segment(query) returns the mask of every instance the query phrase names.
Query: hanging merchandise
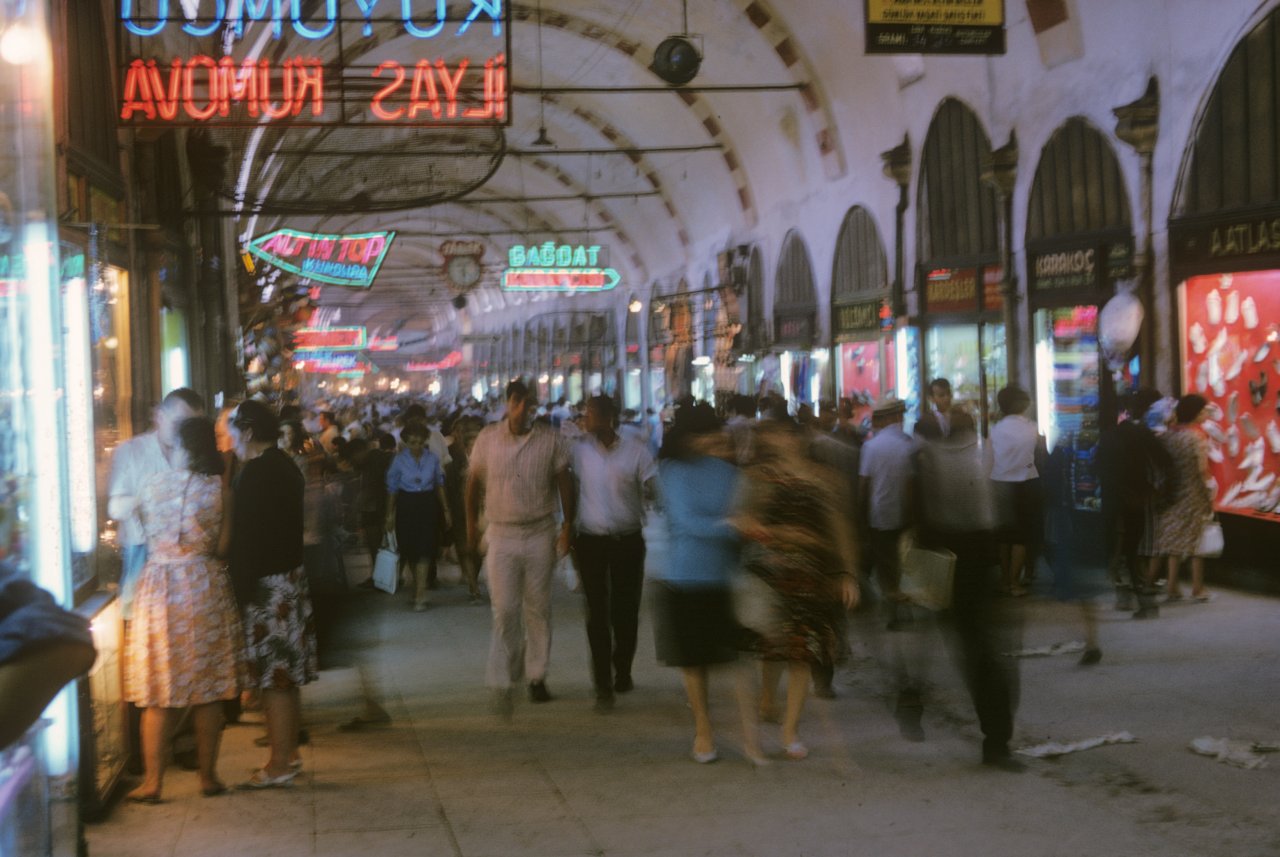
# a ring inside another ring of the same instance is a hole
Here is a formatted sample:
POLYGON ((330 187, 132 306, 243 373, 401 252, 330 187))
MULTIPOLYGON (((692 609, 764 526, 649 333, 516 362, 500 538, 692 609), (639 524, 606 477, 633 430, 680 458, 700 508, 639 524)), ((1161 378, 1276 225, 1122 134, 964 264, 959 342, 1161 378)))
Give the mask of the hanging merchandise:
POLYGON ((1210 470, 1216 483, 1215 505, 1221 511, 1273 520, 1280 518, 1280 396, 1280 310, 1280 270, 1190 277, 1183 290, 1183 389, 1208 398, 1210 416, 1202 426, 1209 441, 1210 470))
POLYGON ((1144 316, 1144 311, 1141 303, 1137 297, 1128 291, 1120 291, 1105 304, 1098 317, 1098 335, 1099 343, 1111 369, 1119 369, 1127 362, 1129 353, 1138 336, 1144 316))

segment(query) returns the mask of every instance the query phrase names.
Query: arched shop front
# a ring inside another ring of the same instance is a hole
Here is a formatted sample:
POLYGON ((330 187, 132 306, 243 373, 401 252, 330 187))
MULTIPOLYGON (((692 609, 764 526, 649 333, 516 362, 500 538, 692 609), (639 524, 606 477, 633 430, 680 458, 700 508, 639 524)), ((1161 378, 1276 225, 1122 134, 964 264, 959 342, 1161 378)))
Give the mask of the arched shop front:
POLYGON ((774 349, 778 354, 778 390, 789 403, 797 406, 805 403, 816 406, 821 396, 824 373, 829 369, 826 349, 814 350, 817 339, 817 300, 815 283, 808 250, 798 232, 791 230, 785 236, 775 278, 774 327, 774 349))
POLYGON ((923 149, 918 189, 917 292, 920 299, 920 325, 923 344, 918 389, 909 390, 909 398, 915 399, 929 379, 943 376, 951 382, 957 404, 972 406, 984 431, 994 406, 996 392, 1007 383, 1006 331, 1000 317, 1003 306, 996 191, 982 179, 984 163, 991 155, 990 141, 973 112, 955 98, 942 102, 932 122, 923 149))
POLYGON ((1174 217, 1170 223, 1170 271, 1178 309, 1176 320, 1181 389, 1205 396, 1214 406, 1213 418, 1203 425, 1210 442, 1210 469, 1216 485, 1215 506, 1221 514, 1226 544, 1223 561, 1275 569, 1275 546, 1280 535, 1280 251, 1280 78, 1276 65, 1280 62, 1280 10, 1272 12, 1240 42, 1228 59, 1203 110, 1177 190, 1174 217))
POLYGON ((622 388, 623 408, 640 410, 644 407, 643 386, 643 370, 644 360, 640 340, 640 314, 643 308, 641 301, 633 294, 628 302, 625 314, 624 327, 624 349, 625 353, 622 388))
POLYGON ((839 235, 833 264, 831 322, 835 391, 837 398, 848 398, 864 406, 896 389, 896 371, 892 311, 889 306, 889 278, 886 254, 876 224, 864 207, 854 205, 845 216, 839 235))
POLYGON ((743 374, 746 378, 744 392, 757 396, 764 392, 763 381, 764 366, 763 357, 769 343, 769 337, 764 304, 764 265, 760 248, 754 245, 749 252, 746 269, 746 325, 741 348, 742 354, 740 360, 748 364, 743 374))
POLYGON ((660 411, 667 402, 666 363, 666 351, 672 337, 669 329, 670 309, 665 297, 655 294, 651 297, 649 310, 650 314, 647 327, 648 363, 648 381, 650 406, 656 411, 660 411))
POLYGON ((1097 315, 1120 281, 1133 277, 1133 240, 1129 205, 1116 156, 1106 136, 1077 116, 1056 130, 1041 152, 1029 199, 1026 238, 1028 293, 1033 314, 1035 389, 1039 425, 1051 449, 1059 443, 1071 451, 1072 499, 1077 510, 1099 511, 1101 500, 1096 463, 1097 445, 1102 431, 1116 423, 1118 395, 1133 387, 1127 364, 1111 374, 1099 348, 1097 315))

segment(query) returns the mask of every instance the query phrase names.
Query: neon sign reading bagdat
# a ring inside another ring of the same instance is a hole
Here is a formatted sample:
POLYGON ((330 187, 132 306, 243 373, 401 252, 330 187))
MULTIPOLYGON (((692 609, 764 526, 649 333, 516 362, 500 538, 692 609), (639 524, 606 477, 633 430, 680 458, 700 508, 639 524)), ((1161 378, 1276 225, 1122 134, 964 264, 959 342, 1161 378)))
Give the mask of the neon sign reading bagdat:
POLYGON ((517 245, 510 248, 508 255, 509 267, 503 273, 500 286, 507 291, 555 291, 566 292, 603 291, 615 288, 622 277, 614 268, 600 267, 601 245, 558 245, 554 242, 546 242, 541 245, 517 245))
POLYGON ((302 0, 147 0, 120 0, 120 18, 126 37, 120 120, 132 124, 259 126, 266 120, 315 125, 488 125, 509 123, 510 9, 500 0, 470 0, 465 16, 451 15, 446 0, 323 0, 304 14, 302 0), (242 38, 249 24, 258 24, 275 39, 299 38, 329 60, 305 53, 293 55, 269 48, 253 58, 215 55, 216 36, 242 38), (373 47, 407 34, 412 56, 394 56, 359 65, 360 44, 375 37, 375 24, 383 30, 373 47))

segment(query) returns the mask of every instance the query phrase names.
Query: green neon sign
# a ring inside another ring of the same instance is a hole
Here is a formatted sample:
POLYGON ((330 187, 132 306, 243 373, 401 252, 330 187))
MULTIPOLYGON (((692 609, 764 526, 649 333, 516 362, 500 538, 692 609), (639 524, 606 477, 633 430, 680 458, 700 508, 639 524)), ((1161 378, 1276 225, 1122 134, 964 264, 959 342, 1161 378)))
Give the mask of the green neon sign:
POLYGON ((355 288, 370 288, 385 258, 396 233, 387 231, 353 234, 317 234, 288 229, 279 229, 253 239, 247 248, 250 253, 277 267, 313 281, 355 288))
POLYGON ((501 275, 501 288, 506 291, 536 291, 581 292, 604 291, 615 288, 622 278, 615 269, 601 266, 601 252, 603 248, 599 245, 559 245, 554 242, 545 242, 540 245, 515 245, 508 252, 509 267, 501 275))

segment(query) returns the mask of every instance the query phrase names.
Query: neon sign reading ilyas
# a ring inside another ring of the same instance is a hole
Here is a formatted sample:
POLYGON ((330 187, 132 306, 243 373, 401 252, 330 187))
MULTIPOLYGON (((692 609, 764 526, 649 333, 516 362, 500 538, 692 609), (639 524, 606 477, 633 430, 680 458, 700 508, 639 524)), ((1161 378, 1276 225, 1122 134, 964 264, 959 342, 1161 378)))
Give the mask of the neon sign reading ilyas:
POLYGON ((503 273, 500 286, 506 291, 548 291, 571 292, 604 291, 616 287, 622 277, 614 268, 600 267, 600 255, 602 248, 598 245, 558 245, 553 242, 546 242, 541 245, 518 245, 511 248, 508 255, 509 266, 503 273))
POLYGON ((341 235, 307 233, 289 229, 279 229, 253 239, 247 247, 248 251, 279 268, 315 281, 356 288, 370 288, 395 236, 395 232, 381 232, 341 235))
POLYGON ((500 0, 471 0, 451 14, 446 0, 348 0, 326 0, 306 4, 298 0, 121 0, 120 19, 127 37, 119 118, 127 124, 258 126, 265 121, 313 125, 488 125, 509 123, 510 9, 500 0), (250 58, 222 55, 234 39, 252 40, 254 25, 276 40, 305 39, 307 52, 267 49, 250 58), (403 36, 410 56, 388 56, 381 46, 403 36), (380 54, 377 59, 360 65, 362 42, 380 54))

